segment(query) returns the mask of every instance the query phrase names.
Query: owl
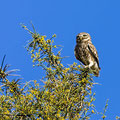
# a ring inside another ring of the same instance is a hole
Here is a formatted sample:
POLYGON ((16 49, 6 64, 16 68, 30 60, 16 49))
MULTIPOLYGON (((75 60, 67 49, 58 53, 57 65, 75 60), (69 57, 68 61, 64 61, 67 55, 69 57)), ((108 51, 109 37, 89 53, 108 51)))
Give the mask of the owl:
POLYGON ((76 45, 74 51, 76 59, 83 63, 85 66, 85 68, 90 68, 88 69, 92 70, 93 74, 98 77, 99 75, 100 68, 99 63, 98 54, 96 49, 94 45, 92 44, 90 35, 88 33, 82 32, 83 33, 79 33, 76 37, 76 45))

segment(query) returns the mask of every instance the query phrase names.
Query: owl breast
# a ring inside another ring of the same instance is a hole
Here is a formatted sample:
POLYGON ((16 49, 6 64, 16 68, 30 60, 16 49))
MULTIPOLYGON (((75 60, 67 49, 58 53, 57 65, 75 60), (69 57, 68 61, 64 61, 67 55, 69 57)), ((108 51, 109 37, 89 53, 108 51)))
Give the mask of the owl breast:
POLYGON ((79 44, 77 44, 75 48, 75 55, 76 59, 77 59, 83 63, 85 65, 89 65, 90 63, 91 58, 92 59, 88 49, 87 44, 83 43, 79 44))

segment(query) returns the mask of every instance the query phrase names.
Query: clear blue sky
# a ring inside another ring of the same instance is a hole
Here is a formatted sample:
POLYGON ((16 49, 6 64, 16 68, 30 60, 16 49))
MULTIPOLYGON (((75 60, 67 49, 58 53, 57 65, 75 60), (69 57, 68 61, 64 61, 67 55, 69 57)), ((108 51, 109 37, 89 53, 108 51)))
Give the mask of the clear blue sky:
MULTIPOLYGON (((36 69, 32 68, 32 63, 30 57, 26 51, 24 47, 27 43, 27 41, 32 37, 25 30, 21 28, 20 23, 23 23, 31 29, 30 22, 31 20, 35 27, 38 32, 46 35, 49 37, 55 33, 57 36, 56 40, 56 44, 60 44, 64 46, 63 50, 62 52, 63 56, 71 56, 64 61, 64 65, 66 63, 70 64, 74 62, 80 63, 75 59, 74 55, 75 39, 77 34, 81 32, 87 32, 91 34, 93 44, 95 45, 98 51, 100 62, 101 70, 99 78, 94 78, 96 82, 100 83, 102 85, 96 85, 93 90, 96 91, 96 102, 95 100, 96 109, 100 112, 103 108, 107 99, 109 99, 109 104, 107 114, 107 120, 114 120, 116 115, 120 116, 120 76, 119 78, 120 72, 120 36, 119 38, 120 32, 120 0, 18 0, 2 0, 0 3, 0 62, 5 53, 7 56, 5 62, 12 64, 11 69, 18 68, 22 71, 18 72, 20 73, 24 79, 20 82, 30 81, 29 80, 35 79, 39 80, 41 77, 41 73, 40 69, 36 69)), ((99 118, 94 118, 96 120, 99 118)))

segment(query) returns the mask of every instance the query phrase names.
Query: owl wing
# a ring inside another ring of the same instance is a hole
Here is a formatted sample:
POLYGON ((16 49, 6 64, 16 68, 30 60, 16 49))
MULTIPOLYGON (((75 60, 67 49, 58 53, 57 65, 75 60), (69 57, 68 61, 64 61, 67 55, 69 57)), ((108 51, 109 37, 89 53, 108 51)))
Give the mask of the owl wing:
POLYGON ((96 49, 93 44, 88 44, 88 48, 90 52, 90 53, 93 57, 97 63, 100 70, 99 62, 98 55, 98 54, 96 49))

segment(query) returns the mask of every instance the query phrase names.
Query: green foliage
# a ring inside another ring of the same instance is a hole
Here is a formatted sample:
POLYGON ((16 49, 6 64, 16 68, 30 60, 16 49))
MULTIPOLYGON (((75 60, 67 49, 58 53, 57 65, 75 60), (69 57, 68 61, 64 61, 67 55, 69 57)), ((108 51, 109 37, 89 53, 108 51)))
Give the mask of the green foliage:
POLYGON ((77 119, 85 120, 90 119, 91 115, 95 113, 95 109, 93 103, 95 99, 95 93, 92 93, 92 88, 94 84, 92 77, 92 76, 88 71, 87 69, 86 69, 74 62, 74 63, 66 67, 62 64, 62 61, 64 57, 61 57, 61 51, 58 51, 55 55, 55 51, 57 51, 60 46, 58 45, 54 45, 54 41, 53 39, 57 36, 55 35, 54 35, 49 39, 45 36, 38 34, 34 29, 34 32, 32 32, 25 27, 27 26, 22 25, 32 36, 32 40, 30 41, 26 47, 26 48, 31 55, 32 62, 34 67, 37 66, 41 67, 45 72, 45 76, 42 76, 42 81, 44 82, 44 86, 40 87, 42 86, 35 80, 32 84, 30 84, 31 82, 26 83, 24 86, 19 84, 20 79, 16 80, 9 80, 8 77, 10 73, 15 71, 17 70, 13 70, 6 72, 8 64, 3 69, 3 61, 0 70, 0 85, 1 83, 0 90, 0 119, 11 120, 11 119, 16 120, 30 120, 34 119, 41 120, 64 120, 68 119, 73 120, 79 120, 77 119))
POLYGON ((102 119, 105 120, 106 116, 105 114, 107 110, 108 104, 108 100, 107 100, 103 113, 101 113, 102 115, 102 119))

